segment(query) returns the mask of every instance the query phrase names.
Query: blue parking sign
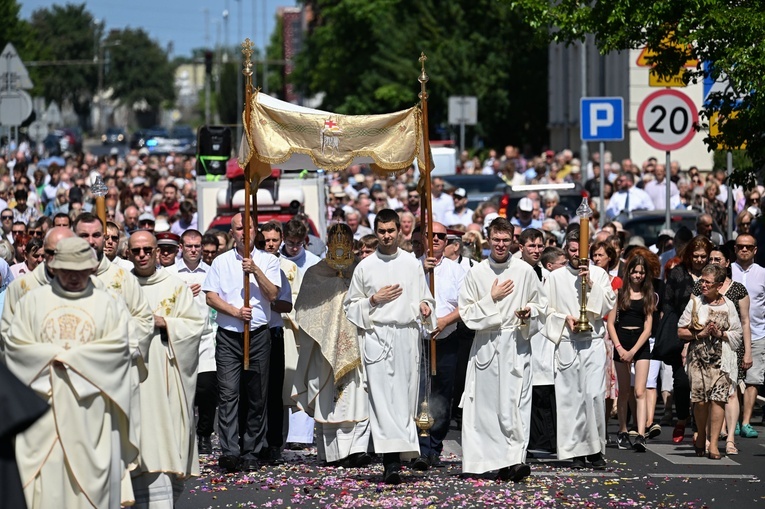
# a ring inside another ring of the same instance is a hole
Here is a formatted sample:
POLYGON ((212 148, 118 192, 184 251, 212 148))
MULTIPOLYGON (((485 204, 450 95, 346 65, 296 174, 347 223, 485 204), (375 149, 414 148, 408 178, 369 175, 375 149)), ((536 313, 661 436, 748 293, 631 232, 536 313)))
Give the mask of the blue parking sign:
POLYGON ((624 124, 623 97, 582 97, 580 103, 580 133, 582 141, 622 141, 624 137, 624 124))

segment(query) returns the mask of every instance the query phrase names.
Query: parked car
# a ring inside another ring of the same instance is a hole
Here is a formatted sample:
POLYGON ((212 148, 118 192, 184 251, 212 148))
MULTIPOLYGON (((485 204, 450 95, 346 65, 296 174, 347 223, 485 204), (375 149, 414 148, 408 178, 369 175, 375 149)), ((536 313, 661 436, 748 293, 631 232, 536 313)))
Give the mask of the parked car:
POLYGON ((71 152, 81 153, 83 149, 83 139, 82 130, 78 127, 70 127, 62 129, 65 137, 66 137, 68 144, 67 150, 71 152))
MULTIPOLYGON (((657 243, 659 232, 665 228, 665 210, 655 210, 653 211, 633 211, 630 218, 626 219, 623 223, 624 230, 629 233, 629 237, 639 236, 644 239, 646 247, 657 243)), ((671 229, 676 231, 682 226, 688 227, 691 231, 695 231, 697 218, 701 213, 697 210, 672 210, 670 218, 671 225, 671 229)), ((715 224, 714 230, 719 231, 715 224)))
POLYGON ((68 148, 69 142, 65 139, 63 131, 59 130, 54 130, 47 135, 43 141, 43 145, 48 156, 61 156, 68 148))
POLYGON ((102 145, 112 145, 121 144, 125 142, 126 138, 125 132, 121 128, 113 127, 109 127, 106 131, 101 137, 102 145))
POLYGON ((560 199, 559 204, 567 207, 572 216, 581 203, 583 198, 590 196, 581 184, 569 183, 562 183, 560 184, 546 184, 526 185, 508 186, 505 193, 499 197, 500 210, 506 211, 507 217, 511 217, 515 215, 517 205, 521 198, 526 197, 531 192, 537 192, 541 195, 547 191, 554 191, 559 195, 560 199))
POLYGON ((481 203, 496 197, 498 193, 504 193, 507 184, 498 176, 494 174, 486 175, 470 175, 454 174, 452 175, 444 175, 438 176, 456 188, 464 188, 467 194, 468 201, 467 207, 474 210, 481 203))

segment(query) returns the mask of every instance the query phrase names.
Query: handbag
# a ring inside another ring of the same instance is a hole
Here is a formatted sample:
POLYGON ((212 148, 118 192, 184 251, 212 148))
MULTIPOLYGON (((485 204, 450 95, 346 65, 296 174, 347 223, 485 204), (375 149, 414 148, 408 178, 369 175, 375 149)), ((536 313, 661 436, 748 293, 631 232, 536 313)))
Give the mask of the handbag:
POLYGON ((697 309, 697 301, 695 297, 691 295, 692 306, 691 321, 688 327, 691 331, 696 332, 703 330, 704 326, 700 325, 697 309))
POLYGON ((679 360, 684 345, 677 335, 679 318, 673 310, 666 311, 660 321, 656 334, 654 346, 651 352, 651 356, 653 360, 659 360, 668 364, 672 364, 679 360))

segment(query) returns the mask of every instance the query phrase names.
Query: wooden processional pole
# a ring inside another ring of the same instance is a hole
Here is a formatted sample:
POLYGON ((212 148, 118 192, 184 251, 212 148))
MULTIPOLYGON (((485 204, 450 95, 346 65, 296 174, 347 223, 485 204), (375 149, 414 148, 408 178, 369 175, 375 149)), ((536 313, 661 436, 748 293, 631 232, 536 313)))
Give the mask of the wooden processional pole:
MULTIPOLYGON (((432 208, 431 185, 431 167, 432 165, 428 126, 428 110, 427 101, 428 97, 426 85, 429 78, 425 71, 425 62, 427 58, 423 51, 419 59, 421 66, 421 74, 418 79, 421 85, 421 91, 419 95, 421 102, 421 106, 424 158, 424 164, 421 170, 424 180, 424 188, 425 200, 420 202, 424 205, 424 210, 421 210, 421 226, 427 225, 427 257, 433 257, 433 227, 432 208)), ((432 376, 436 376, 436 349, 435 338, 431 338, 430 345, 430 371, 432 376)), ((435 291, 434 270, 429 270, 429 285, 432 296, 435 296, 435 291)), ((431 311, 435 313, 435 309, 431 311)))
MULTIPOLYGON (((253 65, 251 59, 253 53, 254 43, 248 38, 242 43, 243 65, 243 74, 245 78, 244 130, 246 134, 251 125, 251 103, 253 87, 252 81, 253 65)), ((245 258, 250 256, 250 233, 251 209, 250 202, 251 192, 250 177, 255 154, 251 154, 244 170, 244 211, 243 218, 244 239, 245 258)), ((248 370, 250 363, 250 321, 244 320, 244 339, 243 350, 244 370, 248 370)), ((244 271, 243 275, 244 303, 248 307, 250 303, 250 293, 249 274, 244 271)), ((248 139, 252 136, 251 132, 248 139)))

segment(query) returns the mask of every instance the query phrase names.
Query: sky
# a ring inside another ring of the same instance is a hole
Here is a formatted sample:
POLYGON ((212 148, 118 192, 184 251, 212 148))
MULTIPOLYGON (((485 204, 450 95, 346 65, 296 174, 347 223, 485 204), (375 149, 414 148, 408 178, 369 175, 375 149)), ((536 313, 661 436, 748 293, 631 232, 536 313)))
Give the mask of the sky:
POLYGON ((93 0, 89 2, 82 0, 20 0, 22 18, 29 19, 33 11, 59 4, 73 3, 77 4, 86 3, 86 8, 98 20, 105 21, 106 32, 114 28, 142 28, 165 49, 171 41, 173 45, 173 56, 191 56, 192 49, 202 47, 214 48, 217 43, 238 46, 246 37, 250 37, 258 47, 263 47, 274 28, 277 8, 297 5, 295 0, 93 0), (229 12, 226 31, 223 13, 227 8, 229 12), (266 30, 264 36, 264 17, 266 30))

